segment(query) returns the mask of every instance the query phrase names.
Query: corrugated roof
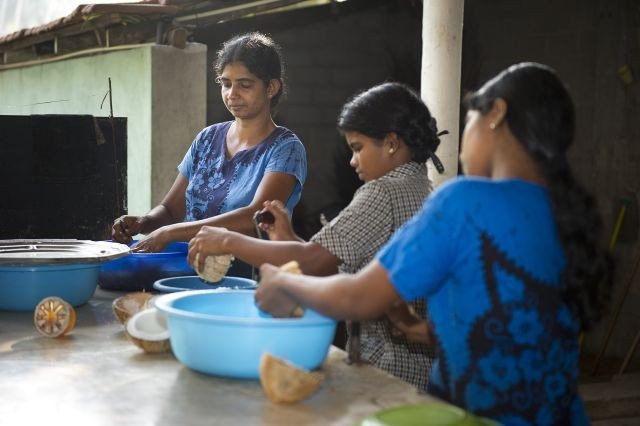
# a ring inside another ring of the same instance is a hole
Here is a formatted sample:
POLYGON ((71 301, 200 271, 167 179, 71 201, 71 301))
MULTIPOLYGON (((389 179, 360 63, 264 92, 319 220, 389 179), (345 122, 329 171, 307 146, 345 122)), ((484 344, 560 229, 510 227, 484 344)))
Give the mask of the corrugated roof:
POLYGON ((149 42, 173 44, 177 39, 182 45, 189 31, 196 26, 205 26, 246 16, 275 10, 298 3, 318 3, 310 0, 145 0, 132 3, 90 4, 79 5, 71 14, 43 25, 25 29, 0 37, 0 70, 33 63, 43 59, 55 60, 67 55, 98 48, 121 46, 149 42))
POLYGON ((12 33, 0 37, 0 45, 8 43, 31 36, 56 30, 79 23, 90 21, 99 15, 110 14, 135 15, 145 16, 150 15, 176 15, 181 9, 175 4, 183 4, 188 2, 184 0, 145 0, 137 3, 90 4, 85 4, 77 6, 73 12, 66 16, 42 25, 30 28, 22 29, 12 33))

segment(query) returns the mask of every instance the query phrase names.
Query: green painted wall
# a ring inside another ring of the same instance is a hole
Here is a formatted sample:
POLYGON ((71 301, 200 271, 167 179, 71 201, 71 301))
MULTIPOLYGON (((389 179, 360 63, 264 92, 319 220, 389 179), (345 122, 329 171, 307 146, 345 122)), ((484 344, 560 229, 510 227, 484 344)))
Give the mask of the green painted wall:
POLYGON ((0 71, 0 115, 56 114, 88 114, 98 116, 109 116, 108 98, 101 104, 108 89, 108 78, 111 78, 113 95, 113 115, 128 118, 128 180, 127 189, 129 214, 143 214, 160 201, 177 175, 176 168, 197 132, 204 127, 206 119, 206 45, 192 44, 181 50, 168 46, 144 45, 124 50, 115 50, 84 57, 73 58, 21 68, 0 71))

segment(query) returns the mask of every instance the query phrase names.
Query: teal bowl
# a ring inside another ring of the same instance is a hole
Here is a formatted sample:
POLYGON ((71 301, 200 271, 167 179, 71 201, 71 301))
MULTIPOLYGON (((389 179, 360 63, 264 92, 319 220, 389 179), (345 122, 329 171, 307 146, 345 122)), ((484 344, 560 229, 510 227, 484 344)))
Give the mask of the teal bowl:
POLYGON ((87 302, 94 294, 98 281, 100 263, 84 263, 80 264, 26 265, 21 266, 7 265, 0 265, 0 310, 15 311, 33 311, 40 301, 46 297, 53 296, 62 298, 73 306, 81 305, 87 302))
POLYGON ((302 318, 274 318, 260 310, 254 302, 255 291, 219 289, 177 292, 161 296, 155 302, 156 308, 167 315, 168 325, 172 351, 178 360, 192 369, 207 374, 233 378, 255 379, 259 377, 260 357, 266 352, 286 360, 299 367, 309 370, 317 368, 324 362, 335 333, 336 321, 308 309, 302 318))
POLYGON ((221 288, 254 290, 258 287, 256 281, 248 278, 234 277, 226 276, 221 281, 214 283, 209 283, 203 280, 198 276, 185 276, 183 277, 175 277, 160 279, 153 284, 153 288, 157 291, 164 293, 171 293, 180 291, 195 290, 207 290, 221 288))
POLYGON ((0 310, 15 311, 33 311, 43 298, 53 296, 62 298, 73 306, 83 305, 92 297, 97 286, 100 267, 110 259, 117 259, 127 255, 129 250, 126 245, 116 243, 85 240, 63 239, 25 239, 21 240, 0 240, 0 310))

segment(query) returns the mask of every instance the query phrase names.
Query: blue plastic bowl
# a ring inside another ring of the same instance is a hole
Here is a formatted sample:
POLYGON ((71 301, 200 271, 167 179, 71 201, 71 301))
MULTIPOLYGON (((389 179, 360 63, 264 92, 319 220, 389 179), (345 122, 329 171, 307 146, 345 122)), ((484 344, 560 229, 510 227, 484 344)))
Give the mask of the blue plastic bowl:
POLYGON ((167 315, 171 346, 174 354, 179 361, 191 368, 202 373, 234 378, 255 379, 259 377, 259 364, 261 356, 265 351, 282 358, 300 367, 307 369, 317 368, 323 363, 335 333, 336 321, 309 310, 300 318, 276 319, 259 310, 255 304, 253 291, 221 289, 180 292, 160 296, 155 303, 156 307, 167 315))
POLYGON ((242 289, 249 289, 254 290, 258 287, 256 281, 246 278, 226 276, 221 281, 213 283, 209 283, 203 280, 198 276, 184 276, 182 277, 175 277, 162 279, 157 281, 153 284, 153 288, 158 291, 165 293, 170 293, 189 290, 207 290, 219 288, 242 289))
POLYGON ((62 298, 73 306, 81 305, 87 302, 92 296, 97 286, 99 263, 84 263, 80 264, 38 265, 31 266, 23 265, 18 266, 8 265, 0 265, 0 310, 17 311, 33 311, 39 302, 46 297, 55 296, 62 298))
POLYGON ((151 290, 155 281, 165 278, 180 276, 194 275, 195 271, 187 262, 188 242, 175 242, 168 245, 162 253, 130 253, 128 256, 107 262, 100 269, 98 284, 103 288, 111 290, 130 291, 151 290))

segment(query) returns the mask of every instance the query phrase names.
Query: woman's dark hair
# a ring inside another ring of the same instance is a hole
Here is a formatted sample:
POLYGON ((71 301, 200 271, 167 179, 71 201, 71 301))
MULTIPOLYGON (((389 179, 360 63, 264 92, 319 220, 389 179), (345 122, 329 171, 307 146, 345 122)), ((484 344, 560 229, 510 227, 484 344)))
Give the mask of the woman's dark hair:
POLYGON ((280 82, 280 90, 271 98, 270 105, 272 110, 275 111, 281 97, 285 91, 284 76, 284 63, 282 57, 280 46, 273 41, 269 36, 258 32, 253 32, 236 36, 224 43, 221 49, 217 53, 217 57, 214 66, 217 77, 221 75, 225 67, 230 63, 239 62, 243 63, 250 72, 268 84, 274 78, 280 82))
POLYGON ((481 89, 467 98, 467 108, 487 114, 496 99, 503 99, 507 105, 505 120, 514 135, 536 161, 546 178, 559 232, 567 260, 567 268, 565 272, 566 299, 579 317, 583 329, 587 329, 594 325, 601 317, 610 293, 612 270, 611 260, 601 244, 602 223, 594 198, 576 181, 569 165, 566 154, 574 139, 575 116, 573 102, 567 89, 552 69, 543 65, 532 63, 522 63, 510 67, 485 84, 481 89))
POLYGON ((441 174, 443 170, 442 165, 435 154, 440 142, 439 136, 447 132, 438 133, 436 121, 420 97, 410 88, 404 84, 392 82, 378 85, 358 94, 344 105, 338 119, 337 127, 340 132, 354 131, 375 139, 382 139, 390 133, 396 133, 408 147, 412 154, 412 160, 416 162, 426 162, 430 157, 441 174))

